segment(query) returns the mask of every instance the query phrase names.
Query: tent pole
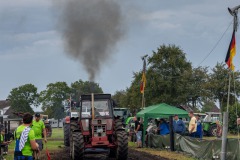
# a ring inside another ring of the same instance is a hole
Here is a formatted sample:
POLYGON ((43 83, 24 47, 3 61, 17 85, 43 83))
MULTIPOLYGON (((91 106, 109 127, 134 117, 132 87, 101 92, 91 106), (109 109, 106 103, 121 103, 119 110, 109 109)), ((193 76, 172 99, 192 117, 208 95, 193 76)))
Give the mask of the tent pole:
POLYGON ((170 136, 170 147, 171 151, 175 151, 174 144, 174 138, 173 125, 173 116, 169 116, 169 122, 170 136))

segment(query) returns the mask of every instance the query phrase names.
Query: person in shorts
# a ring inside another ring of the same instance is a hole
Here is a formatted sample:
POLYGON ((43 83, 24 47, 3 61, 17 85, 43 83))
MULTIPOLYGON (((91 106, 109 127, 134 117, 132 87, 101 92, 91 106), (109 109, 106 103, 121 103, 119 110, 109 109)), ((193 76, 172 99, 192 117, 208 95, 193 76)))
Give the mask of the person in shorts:
MULTIPOLYGON (((47 143, 46 132, 45 125, 43 121, 42 121, 39 113, 36 113, 35 116, 35 120, 33 120, 32 125, 31 129, 32 128, 34 130, 36 142, 38 143, 39 147, 39 151, 42 151, 43 147, 42 135, 43 135, 45 143, 47 143)), ((35 158, 38 159, 40 152, 38 152, 37 151, 36 156, 35 158)))
POLYGON ((135 131, 137 138, 137 147, 140 148, 142 147, 142 133, 143 129, 141 128, 143 128, 141 124, 138 120, 136 116, 132 119, 135 121, 135 131))

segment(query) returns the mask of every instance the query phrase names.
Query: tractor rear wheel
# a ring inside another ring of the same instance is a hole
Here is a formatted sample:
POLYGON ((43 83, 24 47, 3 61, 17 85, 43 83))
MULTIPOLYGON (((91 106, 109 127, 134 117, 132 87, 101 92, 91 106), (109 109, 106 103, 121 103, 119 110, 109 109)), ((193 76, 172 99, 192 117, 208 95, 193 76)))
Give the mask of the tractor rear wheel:
POLYGON ((216 136, 217 134, 217 125, 216 124, 212 124, 209 130, 209 135, 212 136, 216 136))
POLYGON ((70 144, 70 124, 69 123, 65 123, 64 126, 64 144, 65 146, 69 146, 70 144))
POLYGON ((73 132, 74 130, 78 130, 79 129, 77 123, 77 121, 73 120, 71 120, 70 123, 70 128, 69 139, 70 151, 70 155, 72 158, 73 149, 72 151, 73 147, 73 132))
POLYGON ((128 140, 127 133, 124 131, 119 131, 116 133, 117 139, 117 143, 118 145, 116 151, 116 159, 119 160, 127 160, 128 158, 128 140))
POLYGON ((72 154, 72 159, 75 160, 83 160, 84 158, 84 144, 83 135, 79 132, 73 132, 72 135, 73 139, 72 150, 73 151, 72 154))

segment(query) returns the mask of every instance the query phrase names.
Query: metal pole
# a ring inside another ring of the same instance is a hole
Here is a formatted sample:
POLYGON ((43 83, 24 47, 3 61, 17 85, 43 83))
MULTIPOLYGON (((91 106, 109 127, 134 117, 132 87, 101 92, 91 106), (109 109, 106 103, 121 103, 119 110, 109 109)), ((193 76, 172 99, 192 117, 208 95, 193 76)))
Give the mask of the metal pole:
POLYGON ((8 136, 7 141, 10 141, 10 121, 8 121, 8 136))
POLYGON ((171 151, 175 151, 174 142, 174 138, 173 125, 173 116, 169 116, 169 122, 170 136, 170 147, 171 151))
POLYGON ((226 160, 227 143, 227 139, 228 127, 228 112, 224 112, 223 115, 223 125, 222 140, 222 145, 221 156, 221 160, 226 160))
POLYGON ((229 106, 230 92, 230 87, 231 75, 231 71, 229 69, 229 78, 228 91, 227 104, 227 112, 229 112, 229 106))

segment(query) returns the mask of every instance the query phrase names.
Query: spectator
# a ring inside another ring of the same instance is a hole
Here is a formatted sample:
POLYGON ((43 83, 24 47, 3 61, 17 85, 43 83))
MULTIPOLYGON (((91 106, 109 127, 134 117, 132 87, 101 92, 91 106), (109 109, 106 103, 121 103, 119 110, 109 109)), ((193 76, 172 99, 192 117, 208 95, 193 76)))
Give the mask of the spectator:
POLYGON ((164 135, 169 134, 169 127, 167 123, 164 119, 160 119, 160 126, 159 127, 160 135, 164 135))
POLYGON ((219 120, 216 121, 217 129, 216 134, 217 138, 221 138, 222 134, 222 126, 219 120))
MULTIPOLYGON (((46 132, 45 125, 43 121, 41 120, 40 115, 41 114, 37 113, 35 115, 35 120, 33 120, 32 125, 32 129, 34 130, 36 142, 38 143, 39 147, 39 151, 42 151, 43 147, 42 137, 43 135, 45 143, 47 143, 46 132)), ((40 152, 37 152, 36 155, 35 159, 36 158, 37 158, 37 160, 40 155, 40 152)))
POLYGON ((191 119, 189 123, 189 129, 188 127, 189 133, 189 134, 191 137, 195 137, 197 129, 197 121, 195 117, 193 112, 191 110, 189 113, 189 116, 191 119))
POLYGON ((197 124, 197 128, 195 137, 197 137, 201 139, 202 139, 203 135, 203 129, 202 124, 200 119, 200 115, 196 115, 197 124))
POLYGON ((180 119, 179 119, 177 114, 174 115, 173 127, 173 131, 176 133, 181 134, 179 135, 184 135, 186 129, 185 126, 184 122, 180 119))
MULTIPOLYGON (((0 136, 1 140, 0 138, 1 142, 0 141, 1 145, 1 150, 3 153, 4 154, 6 155, 8 150, 8 145, 12 142, 10 141, 4 141, 5 132, 3 127, 1 130, 1 136, 0 134, 1 138, 0 136)), ((2 155, 2 153, 0 154, 2 155)))
POLYGON ((135 123, 135 131, 137 138, 137 148, 141 148, 142 146, 142 134, 143 128, 139 121, 138 122, 136 115, 133 119, 135 123))
POLYGON ((23 124, 18 127, 15 132, 15 137, 16 141, 14 155, 14 160, 23 160, 21 159, 28 160, 33 160, 33 150, 38 151, 38 145, 35 140, 35 135, 33 129, 30 128, 31 122, 32 124, 33 116, 29 113, 25 113, 23 116, 23 124), (20 142, 21 140, 21 144, 20 142))

